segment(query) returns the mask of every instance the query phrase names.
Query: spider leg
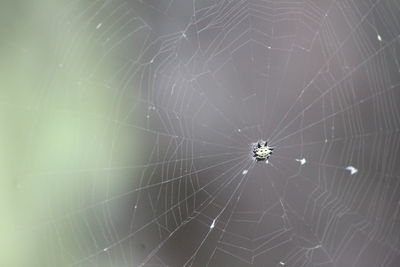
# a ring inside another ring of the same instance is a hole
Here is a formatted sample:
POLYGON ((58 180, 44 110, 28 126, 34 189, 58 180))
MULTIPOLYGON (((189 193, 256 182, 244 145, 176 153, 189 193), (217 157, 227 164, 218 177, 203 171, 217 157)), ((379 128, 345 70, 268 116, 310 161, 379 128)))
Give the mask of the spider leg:
POLYGON ((261 148, 261 146, 259 142, 257 145, 258 148, 261 148))

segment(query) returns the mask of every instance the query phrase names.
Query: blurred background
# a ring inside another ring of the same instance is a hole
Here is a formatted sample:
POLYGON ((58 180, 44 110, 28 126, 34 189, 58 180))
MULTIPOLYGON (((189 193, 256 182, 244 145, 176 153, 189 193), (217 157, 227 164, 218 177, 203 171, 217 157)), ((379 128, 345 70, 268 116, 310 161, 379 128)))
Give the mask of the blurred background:
POLYGON ((254 266, 393 267, 400 266, 400 179, 400 63, 400 4, 394 0, 353 1, 343 0, 245 0, 223 1, 201 0, 109 0, 39 1, 3 0, 0 5, 0 266, 254 266), (267 141, 276 149, 268 162, 253 162, 251 148, 259 141, 267 141))
MULTIPOLYGON (((93 211, 111 194, 134 182, 134 176, 130 181, 122 178, 111 183, 108 179, 110 175, 106 170, 111 167, 132 160, 140 149, 134 132, 127 129, 118 130, 112 119, 121 111, 118 107, 124 87, 117 79, 116 70, 128 61, 125 57, 126 50, 105 54, 104 37, 96 29, 101 17, 109 15, 109 10, 100 11, 107 4, 93 1, 1 1, 1 64, 1 163, 1 247, 0 266, 66 266, 72 258, 85 256, 75 242, 92 242, 85 225, 92 225, 86 208, 93 206, 93 211)), ((125 98, 134 98, 134 92, 124 95, 125 98)), ((118 214, 123 207, 116 207, 112 212, 118 214)), ((132 45, 132 50, 139 49, 132 45)))

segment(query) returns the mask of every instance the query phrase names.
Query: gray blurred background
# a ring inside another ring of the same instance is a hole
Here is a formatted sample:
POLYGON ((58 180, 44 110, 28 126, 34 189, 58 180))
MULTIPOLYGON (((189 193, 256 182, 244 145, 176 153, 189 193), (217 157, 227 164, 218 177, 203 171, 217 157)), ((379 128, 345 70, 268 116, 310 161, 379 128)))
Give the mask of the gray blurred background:
POLYGON ((400 155, 400 73, 400 3, 395 0, 246 0, 241 1, 187 0, 131 0, 18 1, 4 0, 0 6, 0 99, 1 103, 0 164, 0 266, 212 266, 381 267, 400 267, 400 155), (256 142, 266 142, 276 148, 268 162, 254 162, 251 151, 256 142))

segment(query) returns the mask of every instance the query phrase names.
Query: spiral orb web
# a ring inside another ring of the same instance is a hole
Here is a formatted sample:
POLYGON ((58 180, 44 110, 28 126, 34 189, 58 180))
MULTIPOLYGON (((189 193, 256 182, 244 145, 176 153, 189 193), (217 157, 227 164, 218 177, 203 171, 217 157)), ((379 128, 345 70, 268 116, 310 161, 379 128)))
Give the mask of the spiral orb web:
MULTIPOLYGON (((95 176, 107 176, 107 185, 103 194, 87 195, 88 202, 83 202, 68 213, 50 220, 54 228, 69 223, 71 217, 78 218, 84 227, 79 232, 71 231, 75 246, 81 249, 77 255, 61 252, 70 266, 208 266, 394 267, 400 266, 399 248, 400 226, 399 208, 400 194, 400 63, 400 3, 392 0, 301 0, 273 1, 253 0, 239 1, 183 0, 153 1, 95 1, 78 15, 72 7, 79 4, 81 0, 70 2, 62 15, 72 21, 78 17, 87 17, 86 23, 81 23, 81 31, 88 31, 103 50, 103 58, 97 59, 100 66, 106 57, 118 58, 112 78, 117 87, 108 89, 114 94, 115 112, 109 122, 115 145, 104 151, 109 164, 103 169, 85 171, 93 177, 88 186, 98 193, 95 176), (118 134, 121 130, 132 133, 143 146, 135 159, 123 158, 112 150, 121 142, 118 134), (268 140, 276 149, 268 164, 255 164, 248 152, 253 140, 268 140), (135 182, 116 191, 108 190, 114 182, 123 180, 135 182), (82 239, 82 232, 90 236, 89 241, 82 239)), ((54 247, 64 247, 63 240, 55 240, 54 247)), ((74 43, 66 43, 66 49, 73 48, 74 43)), ((92 82, 89 74, 85 82, 92 82)))

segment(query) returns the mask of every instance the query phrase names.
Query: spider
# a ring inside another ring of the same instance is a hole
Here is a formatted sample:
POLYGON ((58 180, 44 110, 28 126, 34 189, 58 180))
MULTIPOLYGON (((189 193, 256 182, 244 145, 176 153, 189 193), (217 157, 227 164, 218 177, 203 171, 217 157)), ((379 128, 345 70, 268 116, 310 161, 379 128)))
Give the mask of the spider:
POLYGON ((273 152, 274 148, 267 145, 267 143, 266 141, 264 145, 259 144, 261 143, 259 142, 258 141, 257 145, 254 145, 253 150, 253 157, 258 161, 264 161, 268 160, 270 156, 273 152))

